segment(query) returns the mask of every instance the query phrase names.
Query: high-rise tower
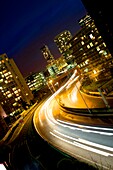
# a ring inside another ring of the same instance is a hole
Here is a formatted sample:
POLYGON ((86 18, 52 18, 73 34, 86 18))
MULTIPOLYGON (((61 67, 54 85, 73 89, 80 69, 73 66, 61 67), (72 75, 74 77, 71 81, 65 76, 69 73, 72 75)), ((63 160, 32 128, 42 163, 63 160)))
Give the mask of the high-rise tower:
POLYGON ((49 49, 47 45, 43 45, 45 46, 41 47, 41 50, 42 54, 46 60, 48 64, 51 64, 54 60, 54 58, 49 49))
POLYGON ((98 30, 93 19, 92 19, 90 15, 87 15, 85 16, 79 20, 79 24, 81 27, 80 31, 71 39, 69 43, 71 43, 71 50, 73 51, 72 54, 74 56, 74 60, 77 64, 77 65, 80 69, 82 74, 85 78, 88 77, 92 80, 94 81, 95 80, 97 81, 105 78, 105 77, 109 79, 112 77, 111 70, 111 68, 113 64, 113 58, 103 39, 98 30))
POLYGON ((15 114, 16 112, 20 112, 22 105, 21 107, 22 101, 23 101, 29 104, 31 99, 33 99, 33 96, 30 90, 25 81, 25 80, 20 72, 13 59, 9 59, 6 54, 2 54, 1 56, 0 54, 0 103, 6 113, 7 114, 11 114, 9 113, 15 114))
POLYGON ((87 11, 92 18, 95 22, 95 24, 100 34, 104 40, 112 56, 113 56, 113 23, 112 25, 113 19, 113 15, 112 2, 111 0, 105 1, 101 1, 99 2, 95 0, 82 0, 83 3, 87 11))
POLYGON ((49 46, 45 45, 41 48, 41 51, 43 55, 47 62, 47 66, 46 67, 48 71, 50 74, 50 76, 54 77, 57 72, 58 72, 58 68, 57 67, 56 62, 48 47, 49 46))
POLYGON ((67 42, 72 38, 71 32, 70 34, 70 31, 66 30, 64 31, 59 34, 54 38, 54 42, 55 42, 60 52, 64 57, 67 61, 68 60, 70 59, 70 52, 69 48, 71 44, 67 42))

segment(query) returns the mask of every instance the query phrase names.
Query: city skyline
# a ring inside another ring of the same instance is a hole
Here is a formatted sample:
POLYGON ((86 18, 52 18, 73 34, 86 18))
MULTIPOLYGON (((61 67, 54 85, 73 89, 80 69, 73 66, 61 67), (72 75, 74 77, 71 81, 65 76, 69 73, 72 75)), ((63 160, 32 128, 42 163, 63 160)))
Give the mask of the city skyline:
POLYGON ((55 36, 65 30, 69 30, 73 36, 80 28, 78 20, 86 14, 85 8, 80 0, 76 0, 76 2, 73 0, 70 1, 68 0, 60 2, 54 0, 54 1, 46 3, 46 1, 35 1, 30 2, 25 0, 22 4, 20 1, 12 2, 1 2, 1 21, 2 25, 0 29, 0 35, 1 39, 0 48, 0 54, 5 53, 7 54, 9 58, 13 58, 20 70, 23 76, 27 76, 31 72, 40 71, 47 64, 41 53, 40 48, 45 44, 46 44, 55 58, 59 57, 60 53, 54 41, 55 36))

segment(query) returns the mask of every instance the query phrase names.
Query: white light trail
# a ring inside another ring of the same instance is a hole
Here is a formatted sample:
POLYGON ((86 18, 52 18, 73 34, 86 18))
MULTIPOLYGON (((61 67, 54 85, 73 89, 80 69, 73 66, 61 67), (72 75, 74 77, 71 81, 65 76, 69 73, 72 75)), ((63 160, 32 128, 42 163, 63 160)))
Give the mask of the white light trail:
POLYGON ((110 147, 103 145, 99 144, 86 140, 79 138, 74 138, 59 132, 56 130, 53 131, 60 135, 67 138, 71 139, 78 142, 92 146, 97 147, 103 149, 104 149, 111 152, 112 151, 113 153, 113 148, 111 147, 110 147))
POLYGON ((49 133, 57 138, 59 138, 59 139, 71 144, 77 146, 75 147, 79 147, 86 150, 96 153, 100 154, 107 157, 110 156, 112 156, 113 158, 113 154, 107 152, 94 148, 93 148, 89 146, 87 146, 84 144, 79 143, 79 141, 74 141, 72 142, 68 140, 66 140, 69 139, 78 140, 67 135, 65 135, 60 133, 60 135, 63 135, 61 136, 68 138, 66 139, 63 138, 57 135, 52 132, 49 133))
POLYGON ((105 135, 112 136, 113 134, 113 132, 112 133, 110 132, 103 132, 103 130, 108 131, 113 131, 112 128, 104 128, 100 127, 88 126, 78 124, 67 122, 57 119, 58 122, 63 123, 59 125, 63 125, 64 124, 66 128, 66 125, 69 129, 71 125, 72 127, 73 125, 73 128, 77 129, 75 130, 80 130, 85 132, 89 132, 88 133, 90 132, 93 133, 97 133, 105 135), (102 131, 95 131, 92 129, 100 130, 102 131), (91 129, 93 130, 88 130, 91 129))

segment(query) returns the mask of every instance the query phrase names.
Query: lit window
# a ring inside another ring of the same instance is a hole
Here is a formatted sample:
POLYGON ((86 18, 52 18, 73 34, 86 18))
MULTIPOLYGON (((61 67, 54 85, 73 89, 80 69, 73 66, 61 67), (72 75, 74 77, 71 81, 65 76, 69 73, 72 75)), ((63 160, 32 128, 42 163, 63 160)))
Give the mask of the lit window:
POLYGON ((18 90, 14 91, 15 94, 19 93, 18 92, 18 90))
POLYGON ((81 41, 81 44, 84 45, 84 41, 81 41))
POLYGON ((96 38, 92 35, 94 34, 90 34, 89 37, 93 40, 96 38))
POLYGON ((6 85, 8 82, 6 79, 5 81, 6 85))
POLYGON ((17 105, 16 101, 14 104, 13 102, 13 106, 16 106, 17 105))
POLYGON ((90 45, 87 45, 88 50, 90 47, 90 45))
POLYGON ((19 101, 21 97, 19 95, 18 99, 19 101))
POLYGON ((0 79, 0 83, 3 82, 3 79, 0 79))
POLYGON ((84 48, 80 48, 80 51, 84 50, 82 49, 84 48))
POLYGON ((3 70, 3 74, 7 72, 6 70, 3 70))
POLYGON ((8 96, 9 99, 12 95, 13 94, 11 94, 6 95, 8 96))
POLYGON ((98 39, 101 39, 103 37, 99 36, 98 39))
POLYGON ((3 75, 8 76, 8 72, 3 75))
POLYGON ((106 47, 106 44, 103 42, 104 47, 106 47))
POLYGON ((10 92, 11 91, 7 91, 6 94, 9 94, 10 92))
POLYGON ((12 88, 13 91, 17 90, 16 89, 16 87, 12 88))
POLYGON ((98 72, 95 70, 93 70, 93 73, 96 74, 98 72))
POLYGON ((87 65, 89 60, 88 61, 88 58, 85 62, 87 65))
POLYGON ((84 72, 88 72, 88 68, 87 67, 84 71, 84 72))
POLYGON ((100 51, 99 45, 97 48, 96 46, 97 51, 100 51))
POLYGON ((93 45, 92 41, 90 44, 91 48, 93 45))

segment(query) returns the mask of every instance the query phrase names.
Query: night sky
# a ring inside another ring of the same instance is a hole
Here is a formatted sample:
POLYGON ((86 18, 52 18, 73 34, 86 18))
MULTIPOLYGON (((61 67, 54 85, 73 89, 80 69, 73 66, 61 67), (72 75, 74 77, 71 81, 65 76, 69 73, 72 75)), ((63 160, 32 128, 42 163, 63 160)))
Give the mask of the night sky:
POLYGON ((6 53, 9 58, 13 58, 19 69, 23 75, 23 76, 27 76, 30 72, 35 72, 43 70, 47 64, 41 53, 40 49, 44 44, 47 45, 51 52, 55 58, 60 57, 60 54, 56 45, 54 41, 55 36, 65 30, 69 30, 73 36, 80 28, 78 22, 79 19, 86 15, 86 10, 84 6, 80 0, 23 0, 2 0, 0 3, 0 54, 6 53))

